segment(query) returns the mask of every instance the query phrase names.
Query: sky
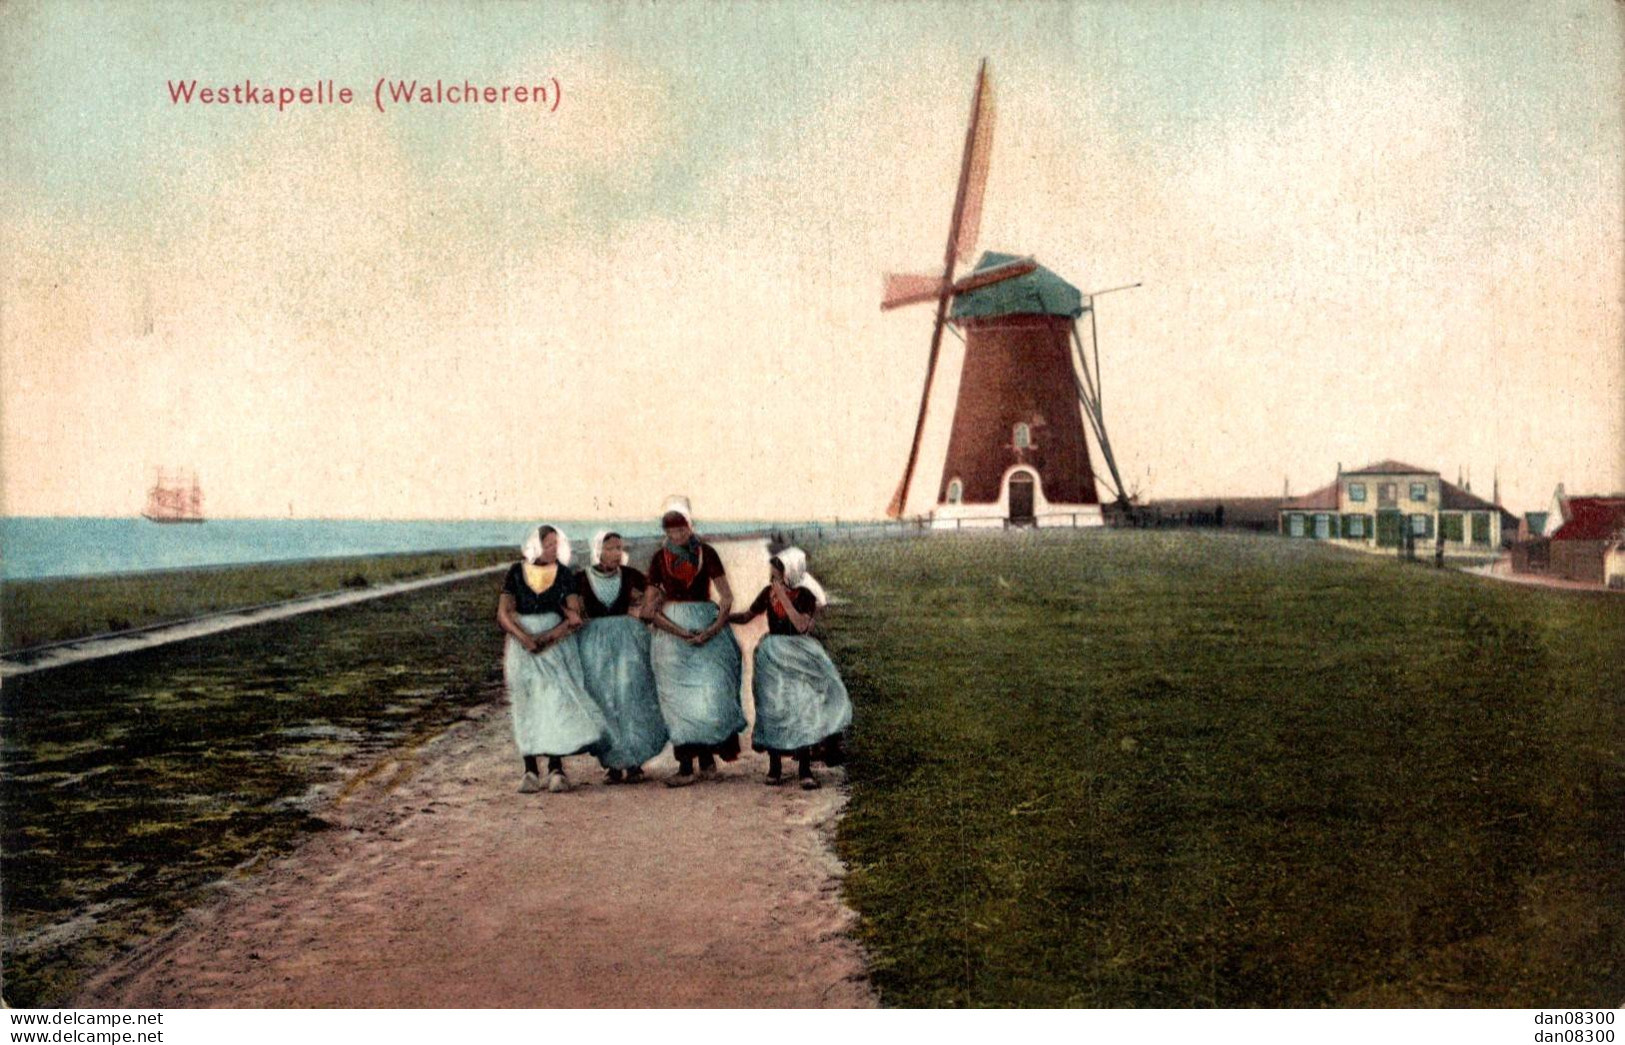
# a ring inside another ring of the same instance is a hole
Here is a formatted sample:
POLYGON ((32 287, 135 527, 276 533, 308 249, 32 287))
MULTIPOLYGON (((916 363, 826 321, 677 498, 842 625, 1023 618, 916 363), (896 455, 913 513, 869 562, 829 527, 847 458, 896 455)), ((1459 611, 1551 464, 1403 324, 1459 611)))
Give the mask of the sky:
MULTIPOLYGON (((1500 491, 1513 511, 1543 508, 1558 481, 1571 492, 1625 489, 1625 28, 1615 3, 1170 3, 896 4, 5 4, 0 23, 0 510, 9 515, 133 515, 158 465, 197 471, 211 515, 390 518, 622 518, 656 514, 666 494, 687 493, 699 518, 877 518, 901 476, 925 372, 931 308, 879 312, 882 273, 940 266, 976 65, 988 57, 999 109, 979 247, 1033 256, 1084 290, 1144 281, 1099 301, 1104 411, 1125 482, 1144 498, 1302 493, 1366 462, 1393 457, 1500 491), (378 78, 562 85, 558 107, 373 108, 378 78), (195 78, 202 84, 348 85, 356 104, 292 109, 171 105, 167 81, 195 78)), ((947 338, 910 512, 934 501, 962 356, 947 338)))

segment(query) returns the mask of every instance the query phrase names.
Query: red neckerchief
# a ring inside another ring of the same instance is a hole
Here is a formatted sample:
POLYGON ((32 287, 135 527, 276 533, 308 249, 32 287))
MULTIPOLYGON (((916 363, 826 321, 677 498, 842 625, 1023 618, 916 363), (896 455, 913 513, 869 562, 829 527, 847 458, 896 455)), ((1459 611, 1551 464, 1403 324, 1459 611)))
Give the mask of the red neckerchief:
MULTIPOLYGON (((779 600, 772 598, 771 587, 769 589, 769 609, 774 617, 782 619, 788 616, 787 610, 782 608, 779 600)), ((798 588, 793 589, 787 588, 791 603, 793 604, 796 594, 802 589, 798 588)))
POLYGON ((704 550, 703 545, 694 564, 687 563, 676 557, 667 549, 662 547, 661 553, 663 557, 663 572, 669 577, 685 588, 691 585, 700 572, 704 561, 704 550))

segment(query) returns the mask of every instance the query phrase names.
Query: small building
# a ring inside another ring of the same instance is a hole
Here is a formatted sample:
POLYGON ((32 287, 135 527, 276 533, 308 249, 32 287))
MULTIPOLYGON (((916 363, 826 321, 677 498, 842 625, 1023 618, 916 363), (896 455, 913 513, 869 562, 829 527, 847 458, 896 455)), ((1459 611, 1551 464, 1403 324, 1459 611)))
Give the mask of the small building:
POLYGON ((1548 540, 1548 570, 1552 575, 1569 580, 1602 585, 1612 584, 1611 576, 1625 577, 1625 556, 1620 550, 1625 541, 1625 496, 1566 497, 1564 507, 1564 521, 1548 540))
POLYGON ((1492 499, 1500 518, 1500 549, 1509 550, 1517 539, 1521 522, 1519 516, 1502 506, 1497 497, 1492 499))
POLYGON ((1526 540, 1545 536, 1547 524, 1550 514, 1546 511, 1532 511, 1526 513, 1520 523, 1518 534, 1519 540, 1526 540))
POLYGON ((1548 573, 1550 569, 1550 555, 1551 539, 1541 535, 1515 541, 1511 551, 1511 564, 1513 573, 1548 573))
POLYGON ((1556 486, 1547 510, 1527 513, 1511 549, 1511 564, 1514 573, 1547 573, 1550 569, 1550 538, 1567 519, 1568 509, 1563 483, 1556 486))
POLYGON ((1333 483, 1305 495, 1283 501, 1279 513, 1279 532, 1286 537, 1328 541, 1365 550, 1396 549, 1410 540, 1419 548, 1437 546, 1441 541, 1446 554, 1494 554, 1502 545, 1505 514, 1501 508, 1441 478, 1440 473, 1389 459, 1353 471, 1341 472, 1333 483))

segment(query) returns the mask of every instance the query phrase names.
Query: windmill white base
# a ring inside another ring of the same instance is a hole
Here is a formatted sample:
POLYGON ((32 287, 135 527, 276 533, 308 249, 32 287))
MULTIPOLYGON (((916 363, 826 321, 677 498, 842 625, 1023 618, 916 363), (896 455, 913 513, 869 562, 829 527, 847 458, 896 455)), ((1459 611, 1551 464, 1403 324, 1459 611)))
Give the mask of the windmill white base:
MULTIPOLYGON (((941 507, 932 514, 929 525, 932 530, 986 529, 1001 529, 1010 526, 1007 505, 955 505, 941 507)), ((1101 505, 1076 505, 1054 504, 1040 508, 1031 525, 1037 528, 1083 528, 1105 526, 1101 505)))
POLYGON ((1041 528, 1086 528, 1106 525, 1100 504, 1074 504, 1051 502, 1044 497, 1041 482, 1034 476, 1031 518, 1013 519, 1011 514, 1010 479, 1024 468, 1013 468, 1005 476, 1000 488, 1000 500, 992 503, 950 503, 937 505, 930 517, 930 528, 937 530, 983 529, 1001 529, 1013 525, 1041 528))

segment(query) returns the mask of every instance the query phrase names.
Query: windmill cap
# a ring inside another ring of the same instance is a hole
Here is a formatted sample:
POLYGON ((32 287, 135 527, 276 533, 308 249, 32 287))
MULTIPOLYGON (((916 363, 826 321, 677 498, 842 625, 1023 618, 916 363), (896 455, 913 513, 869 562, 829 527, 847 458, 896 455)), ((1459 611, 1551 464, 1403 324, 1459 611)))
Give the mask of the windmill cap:
MULTIPOLYGON (((1031 272, 957 295, 954 299, 950 317, 953 321, 1016 314, 1032 314, 1077 317, 1083 313, 1083 296, 1080 290, 1040 264, 1031 272)), ((989 251, 983 253, 972 272, 979 272, 1020 261, 1022 256, 989 251)))

